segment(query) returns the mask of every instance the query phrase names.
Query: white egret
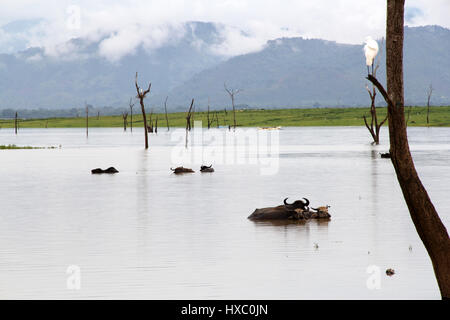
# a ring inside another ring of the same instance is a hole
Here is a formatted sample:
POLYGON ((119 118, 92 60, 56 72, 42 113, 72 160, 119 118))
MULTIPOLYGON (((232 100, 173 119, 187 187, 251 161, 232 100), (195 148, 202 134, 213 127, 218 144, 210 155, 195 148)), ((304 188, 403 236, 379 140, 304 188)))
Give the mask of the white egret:
POLYGON ((373 68, 374 60, 379 50, 379 48, 378 44, 372 37, 368 36, 365 42, 364 51, 366 59, 366 63, 368 70, 368 74, 370 74, 369 67, 372 66, 372 75, 373 73, 373 68))

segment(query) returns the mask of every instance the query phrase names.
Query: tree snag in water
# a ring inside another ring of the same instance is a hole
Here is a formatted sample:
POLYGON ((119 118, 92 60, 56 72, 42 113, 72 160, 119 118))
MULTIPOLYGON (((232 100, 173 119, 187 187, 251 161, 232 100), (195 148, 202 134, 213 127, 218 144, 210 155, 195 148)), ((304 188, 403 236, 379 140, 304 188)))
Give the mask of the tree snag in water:
POLYGON ((86 137, 88 137, 88 130, 89 122, 88 124, 89 114, 89 108, 87 103, 85 103, 86 120, 86 137))
POLYGON ((239 89, 228 89, 225 83, 224 82, 224 87, 227 92, 229 95, 231 99, 233 112, 233 124, 234 130, 236 127, 236 123, 235 106, 235 95, 236 95, 243 90, 239 89))
POLYGON ((427 91, 427 126, 429 126, 429 120, 430 104, 431 96, 433 92, 433 88, 431 83, 427 91))
POLYGON ((447 231, 427 193, 416 171, 410 151, 408 142, 404 111, 403 62, 404 16, 404 6, 405 0, 387 0, 386 56, 387 78, 387 92, 377 79, 371 75, 367 77, 377 88, 384 98, 388 105, 390 148, 391 159, 401 188, 413 222, 418 233, 431 259, 438 284, 443 299, 450 299, 450 241, 447 231))
POLYGON ((128 112, 124 112, 122 113, 123 121, 123 126, 125 132, 127 129, 127 122, 128 112))
POLYGON ((167 95, 164 103, 165 113, 165 115, 167 127, 168 132, 170 130, 168 117, 167 108, 167 103, 168 97, 167 95))
POLYGON ((137 81, 138 77, 138 72, 136 72, 135 85, 137 92, 137 98, 139 98, 142 113, 143 117, 144 128, 145 140, 145 149, 148 149, 148 132, 146 115, 145 111, 144 100, 146 96, 150 91, 151 87, 151 83, 149 83, 148 89, 144 91, 140 88, 137 81))
MULTIPOLYGON (((366 84, 366 89, 368 93, 371 100, 370 115, 371 113, 371 122, 369 127, 365 114, 363 117, 365 125, 371 135, 373 140, 372 144, 379 144, 380 134, 380 130, 383 125, 386 121, 388 117, 388 115, 378 124, 377 112, 375 104, 376 93, 376 89, 374 85, 372 85, 372 91, 366 84)), ((373 76, 376 77, 376 73, 379 67, 381 53, 378 57, 376 66, 373 70, 373 76)))
POLYGON ((17 136, 18 130, 18 114, 19 113, 15 112, 15 119, 14 121, 15 133, 17 136))
POLYGON ((129 102, 130 112, 130 118, 131 116, 130 123, 130 130, 132 133, 133 129, 133 111, 134 103, 132 103, 132 99, 131 97, 129 102))
POLYGON ((186 131, 185 144, 185 148, 187 148, 188 144, 188 131, 192 130, 191 129, 191 116, 192 110, 194 103, 194 98, 193 98, 190 105, 186 118, 186 131))

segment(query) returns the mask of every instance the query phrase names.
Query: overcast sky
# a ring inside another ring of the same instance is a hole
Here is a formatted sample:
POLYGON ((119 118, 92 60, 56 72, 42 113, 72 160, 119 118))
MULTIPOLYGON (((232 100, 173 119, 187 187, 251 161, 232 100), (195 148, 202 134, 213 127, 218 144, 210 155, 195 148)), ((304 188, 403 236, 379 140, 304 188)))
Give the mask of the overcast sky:
MULTIPOLYGON (((285 36, 301 36, 311 38, 320 38, 347 43, 362 43, 367 35, 377 38, 384 36, 386 1, 382 0, 240 0, 105 0, 58 0, 1 0, 0 25, 4 25, 12 21, 32 19, 45 19, 28 34, 22 34, 28 45, 47 47, 48 53, 59 54, 58 45, 76 36, 96 40, 106 36, 100 47, 100 54, 114 60, 134 51, 141 44, 150 49, 160 45, 182 32, 180 26, 183 21, 198 21, 219 22, 231 27, 223 30, 227 43, 216 49, 227 55, 233 55, 261 49, 267 40, 285 36), (244 40, 237 29, 245 30, 250 37, 244 40)), ((435 24, 450 28, 450 0, 406 0, 406 24, 412 26, 435 24)), ((7 41, 11 35, 0 30, 0 41, 7 41)))

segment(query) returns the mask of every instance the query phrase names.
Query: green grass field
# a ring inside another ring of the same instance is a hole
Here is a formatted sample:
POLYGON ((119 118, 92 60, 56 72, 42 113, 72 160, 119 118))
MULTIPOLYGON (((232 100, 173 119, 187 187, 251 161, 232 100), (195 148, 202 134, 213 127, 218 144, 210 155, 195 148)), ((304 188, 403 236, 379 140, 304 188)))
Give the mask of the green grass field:
MULTIPOLYGON (((312 109, 289 109, 267 110, 236 110, 236 117, 237 125, 242 127, 301 126, 364 126, 363 114, 370 118, 369 108, 316 108, 312 109)), ((86 118, 81 117, 77 118, 63 118, 19 120, 19 128, 78 128, 86 126, 86 118)), ((450 106, 430 107, 430 126, 446 127, 450 126, 450 106)), ((123 122, 122 116, 102 116, 98 117, 89 117, 89 127, 123 127, 123 122)), ((408 126, 426 126, 426 107, 412 107, 409 120, 408 126)), ((186 127, 186 113, 168 113, 170 127, 186 127)), ((225 112, 223 110, 217 113, 220 126, 233 125, 233 115, 231 111, 225 112)), ((166 128, 165 114, 153 114, 152 119, 158 118, 158 129, 166 128)), ((196 112, 193 120, 203 120, 203 126, 207 127, 207 112, 196 112)), ((0 123, 0 128, 14 128, 14 119, 2 119, 0 123)), ((143 123, 141 114, 134 114, 133 119, 133 127, 142 127, 143 123)), ((386 114, 386 108, 377 108, 378 119, 383 119, 386 114)), ((128 127, 132 117, 128 116, 128 127)), ((406 114, 410 107, 405 107, 406 114)), ((213 127, 218 126, 214 120, 213 127)))

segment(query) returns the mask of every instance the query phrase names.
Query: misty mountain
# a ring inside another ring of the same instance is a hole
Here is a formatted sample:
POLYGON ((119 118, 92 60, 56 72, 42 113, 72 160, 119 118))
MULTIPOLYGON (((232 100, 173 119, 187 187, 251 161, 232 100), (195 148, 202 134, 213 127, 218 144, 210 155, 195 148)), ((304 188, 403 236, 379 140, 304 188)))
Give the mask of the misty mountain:
MULTIPOLYGON (((224 42, 220 24, 189 22, 182 35, 174 35, 173 40, 158 48, 150 51, 140 48, 116 62, 111 62, 98 54, 100 41, 92 43, 82 39, 75 39, 66 44, 67 55, 55 57, 47 55, 42 48, 33 48, 14 54, 0 54, 0 109, 11 108, 48 108, 55 109, 81 107, 85 101, 95 106, 126 107, 130 97, 135 96, 134 79, 135 71, 139 71, 139 83, 145 88, 152 81, 152 91, 147 101, 150 106, 161 107, 165 96, 169 94, 169 107, 171 111, 186 110, 191 98, 195 98, 197 107, 204 110, 209 98, 212 109, 230 105, 230 99, 224 89, 224 82, 231 88, 243 89, 236 98, 236 103, 242 106, 259 107, 363 106, 368 104, 368 96, 365 89, 367 72, 362 45, 343 44, 319 39, 283 38, 269 41, 261 51, 228 58, 213 52, 210 47, 224 42)), ((434 89, 432 104, 450 104, 450 30, 437 26, 405 28, 405 50, 404 57, 405 95, 407 104, 424 104, 426 100, 426 91, 431 82, 434 89)), ((378 77, 384 84, 385 74, 385 54, 382 50, 378 77)), ((382 97, 377 102, 382 104, 382 97)))
POLYGON ((42 48, 31 48, 15 54, 0 54, 0 108, 46 108, 57 109, 83 106, 85 101, 97 106, 116 106, 127 105, 128 98, 136 96, 134 84, 135 72, 139 70, 139 84, 143 87, 147 87, 149 82, 152 82, 152 94, 164 95, 170 89, 184 82, 198 72, 223 61, 225 57, 208 50, 213 45, 222 43, 223 39, 218 30, 219 25, 210 23, 190 22, 185 25, 184 34, 171 34, 173 40, 156 49, 149 51, 139 47, 134 54, 127 55, 117 62, 111 62, 98 54, 100 40, 96 42, 89 42, 83 39, 74 39, 64 45, 65 54, 56 57, 47 55, 42 48))
MULTIPOLYGON (((216 66, 197 74, 187 82, 171 91, 172 103, 185 106, 191 97, 195 97, 199 105, 207 104, 208 97, 216 105, 230 105, 230 99, 224 89, 224 81, 228 87, 242 89, 235 103, 252 107, 300 107, 323 106, 363 106, 368 104, 368 95, 365 89, 367 71, 363 51, 363 45, 350 45, 316 39, 290 38, 271 40, 262 51, 234 57, 216 66)), ((426 103, 426 91, 431 82, 434 89, 432 100, 433 104, 450 104, 450 30, 436 26, 405 28, 404 62, 405 98, 407 104, 418 104, 422 105, 426 103)), ((383 49, 379 53, 381 61, 377 76, 384 85, 385 81, 385 53, 383 49)), ((384 105, 382 98, 379 94, 377 103, 384 105)))

